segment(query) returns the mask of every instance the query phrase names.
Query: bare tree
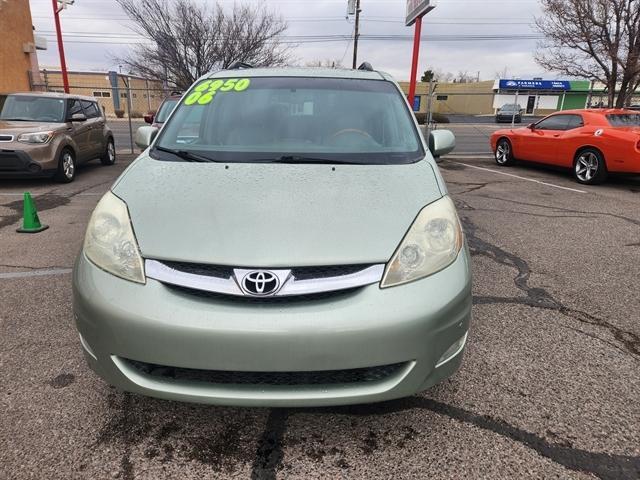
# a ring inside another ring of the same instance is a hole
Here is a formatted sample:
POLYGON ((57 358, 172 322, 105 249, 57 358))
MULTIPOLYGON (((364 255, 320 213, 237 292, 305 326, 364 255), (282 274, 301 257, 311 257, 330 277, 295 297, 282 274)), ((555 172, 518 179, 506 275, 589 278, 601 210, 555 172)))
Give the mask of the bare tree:
POLYGON ((225 10, 218 2, 213 9, 190 0, 116 0, 135 24, 134 30, 151 42, 137 46, 129 57, 119 60, 133 72, 152 77, 165 79, 183 89, 191 85, 195 80, 209 71, 228 67, 233 61, 241 61, 259 66, 285 65, 289 59, 290 47, 282 42, 282 34, 287 28, 286 22, 279 16, 261 7, 234 4, 231 9, 225 10))
POLYGON ((624 107, 628 104, 634 92, 640 85, 640 0, 541 0, 543 16, 536 19, 537 29, 547 37, 540 45, 535 57, 538 64, 547 69, 574 77, 581 77, 599 81, 606 85, 608 96, 608 106, 624 107))
POLYGON ((503 66, 505 67, 503 69, 498 71, 498 70, 494 72, 494 78, 497 79, 507 79, 509 71, 507 66, 503 66))

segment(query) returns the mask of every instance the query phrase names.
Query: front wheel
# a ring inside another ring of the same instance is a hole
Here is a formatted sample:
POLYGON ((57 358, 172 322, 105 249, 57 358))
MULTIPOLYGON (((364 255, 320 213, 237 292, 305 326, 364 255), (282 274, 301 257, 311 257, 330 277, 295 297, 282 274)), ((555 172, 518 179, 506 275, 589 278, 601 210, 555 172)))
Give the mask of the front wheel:
POLYGON ((113 139, 108 139, 107 144, 105 151, 101 157, 100 160, 103 165, 113 165, 116 160, 116 155, 114 143, 113 139))
POLYGON ((515 160, 514 160, 513 156, 511 143, 505 138, 501 138, 498 142, 496 147, 495 156, 496 163, 501 166, 508 166, 513 164, 515 160))
POLYGON ((66 148, 61 152, 58 164, 58 168, 54 178, 59 182, 64 183, 68 183, 72 182, 75 178, 76 172, 76 166, 75 157, 73 153, 70 149, 66 148))
POLYGON ((605 161, 602 153, 597 150, 592 148, 588 148, 579 152, 574 161, 574 166, 573 171, 574 177, 578 183, 590 185, 598 184, 604 182, 607 176, 607 171, 605 161))

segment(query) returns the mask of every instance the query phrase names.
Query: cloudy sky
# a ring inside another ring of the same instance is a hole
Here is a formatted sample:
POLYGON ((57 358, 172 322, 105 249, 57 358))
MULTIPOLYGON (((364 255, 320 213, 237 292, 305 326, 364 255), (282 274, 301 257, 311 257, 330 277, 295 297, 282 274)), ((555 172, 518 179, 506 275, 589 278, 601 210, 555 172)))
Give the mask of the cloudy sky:
MULTIPOLYGON (((481 79, 491 79, 506 69, 509 77, 529 78, 536 76, 557 77, 553 74, 543 72, 531 58, 536 48, 536 34, 531 25, 534 17, 540 14, 538 0, 438 0, 436 8, 425 17, 420 58, 420 72, 432 68, 453 73, 466 72, 475 76, 479 71, 481 79), (488 40, 487 36, 500 39, 488 40)), ((130 30, 131 24, 115 0, 76 0, 76 4, 61 13, 68 69, 117 70, 119 64, 114 58, 127 55, 131 44, 141 40, 130 30)), ((405 0, 361 0, 361 34, 366 35, 390 35, 396 37, 391 40, 360 39, 359 61, 367 60, 377 69, 388 71, 399 80, 408 80, 411 60, 413 28, 404 26, 405 0)), ((353 19, 346 20, 347 0, 238 0, 239 3, 264 4, 284 17, 290 24, 286 36, 340 35, 349 36, 353 33, 353 19)), ((294 53, 300 64, 316 60, 342 60, 344 65, 350 66, 353 44, 343 39, 337 41, 313 43, 303 40, 296 46, 294 53)), ((49 42, 49 50, 38 52, 41 66, 59 66, 51 0, 30 0, 34 24, 38 33, 45 36, 49 42)), ((231 6, 234 0, 218 0, 222 5, 231 6)))

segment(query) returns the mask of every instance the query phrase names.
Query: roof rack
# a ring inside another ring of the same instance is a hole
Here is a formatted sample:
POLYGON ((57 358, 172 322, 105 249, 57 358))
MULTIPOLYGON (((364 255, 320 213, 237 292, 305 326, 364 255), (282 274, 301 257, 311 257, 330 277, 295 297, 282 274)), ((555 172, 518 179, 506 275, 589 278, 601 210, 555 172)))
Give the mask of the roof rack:
POLYGON ((249 69, 254 68, 253 65, 243 62, 239 61, 235 61, 226 69, 228 70, 245 69, 249 69))
POLYGON ((363 71, 374 71, 373 67, 372 66, 369 62, 363 62, 358 68, 358 70, 363 71))

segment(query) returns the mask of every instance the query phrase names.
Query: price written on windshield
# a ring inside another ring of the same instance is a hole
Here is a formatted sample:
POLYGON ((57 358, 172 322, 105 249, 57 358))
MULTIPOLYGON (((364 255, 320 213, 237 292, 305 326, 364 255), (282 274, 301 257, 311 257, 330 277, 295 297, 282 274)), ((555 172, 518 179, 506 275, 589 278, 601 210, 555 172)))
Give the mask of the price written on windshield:
POLYGON ((239 79, 235 78, 230 79, 224 79, 206 80, 197 85, 191 93, 186 98, 184 102, 185 105, 206 105, 212 102, 215 96, 219 92, 242 92, 248 89, 250 85, 250 79, 246 78, 239 79))

